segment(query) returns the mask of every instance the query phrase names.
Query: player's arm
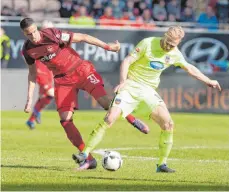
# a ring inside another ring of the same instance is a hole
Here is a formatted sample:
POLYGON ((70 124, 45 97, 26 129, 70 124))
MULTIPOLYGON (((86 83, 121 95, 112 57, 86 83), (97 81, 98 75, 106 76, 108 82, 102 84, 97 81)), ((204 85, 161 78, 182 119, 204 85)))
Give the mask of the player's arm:
POLYGON ((128 71, 131 64, 132 64, 143 56, 145 52, 145 49, 147 45, 147 43, 145 39, 143 39, 135 48, 123 61, 121 64, 120 69, 120 80, 119 85, 116 86, 114 90, 114 92, 118 92, 120 89, 124 84, 128 77, 128 71))
POLYGON ((204 75, 201 71, 194 66, 190 64, 187 64, 181 67, 190 75, 199 80, 203 82, 208 86, 210 87, 217 88, 220 92, 221 90, 221 88, 218 82, 219 81, 209 79, 208 77, 204 75))
POLYGON ((135 62, 136 59, 133 56, 129 55, 123 60, 122 64, 121 62, 120 71, 120 80, 119 85, 118 85, 114 88, 114 92, 116 93, 123 87, 125 82, 127 79, 128 75, 128 71, 131 64, 135 62))
POLYGON ((73 35, 72 42, 76 43, 81 42, 86 42, 86 43, 94 45, 102 48, 106 50, 117 52, 120 50, 120 43, 117 41, 113 42, 115 43, 110 43, 108 44, 100 40, 99 39, 89 35, 80 33, 74 33, 73 35))
POLYGON ((32 101, 35 88, 36 82, 36 65, 34 64, 30 65, 28 65, 29 70, 28 77, 28 84, 27 99, 24 111, 27 113, 29 113, 31 110, 32 101))
POLYGON ((27 99, 26 104, 24 110, 27 113, 29 113, 31 110, 32 101, 35 88, 36 82, 36 70, 35 59, 34 59, 29 56, 23 46, 23 50, 22 52, 23 58, 25 62, 28 66, 29 71, 28 76, 28 82, 27 99))

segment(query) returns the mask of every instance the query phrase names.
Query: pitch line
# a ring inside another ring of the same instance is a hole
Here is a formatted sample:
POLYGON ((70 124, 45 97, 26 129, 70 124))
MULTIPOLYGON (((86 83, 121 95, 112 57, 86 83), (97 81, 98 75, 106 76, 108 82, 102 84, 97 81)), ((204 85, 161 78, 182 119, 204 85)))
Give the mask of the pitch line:
MULTIPOLYGON (((128 147, 124 148, 116 148, 98 149, 93 151, 93 153, 98 154, 102 156, 104 155, 105 151, 112 151, 116 150, 118 151, 122 151, 133 150, 131 151, 138 150, 144 150, 159 149, 156 147, 135 147, 137 148, 131 147, 128 147)), ((207 159, 203 160, 193 159, 185 159, 173 158, 169 158, 169 160, 174 161, 192 162, 209 163, 229 163, 229 160, 215 160, 207 159)), ((172 148, 174 149, 178 149, 182 150, 187 149, 229 149, 228 147, 212 147, 212 148, 205 146, 183 146, 185 147, 172 148)), ((122 158, 126 158, 136 160, 150 161, 154 160, 158 160, 158 158, 151 157, 135 156, 122 155, 122 158)))
MULTIPOLYGON (((176 150, 184 150, 188 149, 186 150, 191 149, 229 149, 229 147, 224 146, 220 147, 216 147, 202 146, 185 146, 181 147, 174 147, 171 149, 176 150)), ((123 147, 119 148, 115 148, 99 149, 100 150, 116 150, 121 151, 136 150, 147 150, 160 149, 157 147, 123 147)))

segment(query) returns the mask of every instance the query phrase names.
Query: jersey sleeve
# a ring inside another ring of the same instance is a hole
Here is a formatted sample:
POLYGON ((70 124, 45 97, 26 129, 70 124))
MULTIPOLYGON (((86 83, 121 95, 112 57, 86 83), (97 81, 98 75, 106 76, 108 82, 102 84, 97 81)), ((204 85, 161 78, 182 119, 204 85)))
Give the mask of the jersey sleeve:
POLYGON ((22 56, 23 56, 25 60, 28 65, 33 65, 35 63, 35 59, 29 56, 27 52, 26 46, 24 44, 22 51, 22 56))
POLYGON ((60 45, 61 44, 62 44, 66 46, 70 46, 71 42, 72 44, 73 35, 74 33, 72 32, 60 30, 61 29, 52 28, 52 32, 53 31, 56 38, 60 45))
POLYGON ((177 52, 177 58, 174 63, 175 66, 178 66, 182 68, 183 67, 188 65, 188 63, 185 59, 181 52, 177 49, 178 54, 177 52))
POLYGON ((139 42, 135 48, 130 54, 130 57, 131 55, 134 59, 134 61, 136 61, 141 58, 144 54, 147 46, 147 42, 146 39, 143 39, 143 40, 139 42))

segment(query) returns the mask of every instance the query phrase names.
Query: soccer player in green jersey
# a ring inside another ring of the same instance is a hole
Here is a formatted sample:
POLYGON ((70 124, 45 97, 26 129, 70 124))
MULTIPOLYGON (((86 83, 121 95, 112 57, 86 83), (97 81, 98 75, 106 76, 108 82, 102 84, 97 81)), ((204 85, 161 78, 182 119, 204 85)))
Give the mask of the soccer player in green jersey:
POLYGON ((116 95, 106 116, 91 133, 89 140, 83 152, 77 155, 73 154, 73 159, 78 163, 83 162, 94 148, 102 139, 107 128, 112 126, 112 125, 121 114, 124 118, 133 111, 137 107, 140 102, 144 102, 147 104, 151 111, 150 117, 161 127, 161 133, 159 143, 159 148, 160 154, 159 161, 157 165, 157 172, 174 172, 176 171, 166 166, 166 162, 171 150, 173 143, 173 132, 174 124, 169 112, 164 102, 155 90, 159 86, 161 72, 172 65, 179 66, 185 70, 190 75, 203 82, 208 86, 221 90, 219 83, 215 80, 210 79, 199 71, 196 67, 186 62, 182 54, 177 47, 181 41, 185 34, 183 30, 180 26, 175 26, 169 28, 162 38, 160 37, 152 37, 143 39, 136 47, 134 51, 124 59, 121 65, 120 72, 120 84, 115 89, 116 95))

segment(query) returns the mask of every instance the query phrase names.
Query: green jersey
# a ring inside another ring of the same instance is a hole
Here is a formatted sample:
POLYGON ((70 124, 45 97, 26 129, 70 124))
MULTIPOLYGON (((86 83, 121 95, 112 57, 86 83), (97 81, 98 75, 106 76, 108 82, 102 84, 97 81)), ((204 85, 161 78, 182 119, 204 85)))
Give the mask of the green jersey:
POLYGON ((156 89, 158 86, 160 82, 160 76, 162 72, 163 71, 170 66, 173 65, 182 67, 188 64, 185 60, 182 54, 176 46, 173 50, 172 50, 168 52, 165 51, 161 48, 160 43, 161 38, 157 37, 149 37, 151 38, 146 38, 141 41, 130 54, 131 56, 135 58, 134 62, 130 65, 128 73, 128 78, 138 82, 146 84, 156 89))

